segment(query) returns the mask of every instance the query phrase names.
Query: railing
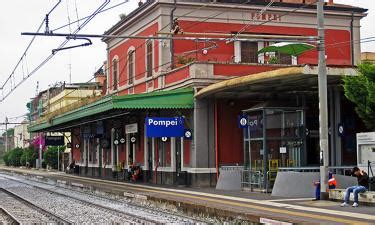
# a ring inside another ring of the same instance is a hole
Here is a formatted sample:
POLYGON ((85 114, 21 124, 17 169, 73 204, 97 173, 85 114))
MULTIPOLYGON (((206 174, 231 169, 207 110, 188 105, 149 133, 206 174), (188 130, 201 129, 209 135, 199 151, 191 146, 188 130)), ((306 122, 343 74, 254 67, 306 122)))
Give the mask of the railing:
MULTIPOLYGON (((280 167, 279 166, 278 171, 282 172, 280 171, 287 172, 285 171, 302 172, 318 172, 320 171, 320 167, 280 167)), ((328 167, 328 170, 334 173, 334 174, 347 175, 351 175, 352 168, 355 167, 354 165, 352 166, 338 166, 328 167)))
POLYGON ((241 184, 242 188, 250 188, 251 191, 253 191, 254 187, 257 188, 261 189, 263 185, 264 177, 264 176, 263 172, 259 170, 257 171, 246 169, 241 171, 241 184))

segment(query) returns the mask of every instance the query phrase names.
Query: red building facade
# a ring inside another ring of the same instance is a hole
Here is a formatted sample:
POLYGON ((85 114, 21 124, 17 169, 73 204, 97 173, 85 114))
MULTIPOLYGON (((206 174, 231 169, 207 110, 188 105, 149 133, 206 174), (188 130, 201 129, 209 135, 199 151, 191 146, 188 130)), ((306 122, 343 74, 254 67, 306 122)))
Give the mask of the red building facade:
MULTIPOLYGON (((272 163, 277 161, 278 166, 307 166, 319 164, 318 137, 316 133, 318 121, 316 65, 318 61, 316 48, 298 56, 292 56, 275 53, 257 54, 264 47, 287 40, 302 40, 316 45, 316 6, 304 1, 278 1, 261 14, 268 1, 260 1, 245 3, 241 1, 219 1, 203 3, 194 1, 179 1, 175 4, 166 0, 146 2, 111 28, 104 34, 120 36, 117 38, 103 38, 108 50, 107 67, 107 98, 121 99, 129 101, 130 97, 151 99, 147 104, 133 108, 125 104, 119 108, 106 112, 98 122, 75 126, 76 139, 72 137, 74 149, 73 158, 85 168, 88 175, 105 177, 112 172, 127 168, 132 162, 141 166, 144 173, 143 181, 164 184, 187 184, 197 186, 214 186, 221 166, 243 166, 253 168, 259 161, 263 168, 270 169, 272 163), (267 143, 262 135, 263 144, 250 140, 247 131, 238 127, 238 115, 249 115, 250 119, 258 108, 267 113, 269 108, 287 109, 302 112, 298 129, 309 131, 300 133, 300 141, 286 139, 288 125, 287 119, 280 133, 270 118, 264 134, 270 136, 278 134, 277 141, 267 143), (146 116, 165 117, 185 116, 185 128, 193 130, 193 139, 180 137, 168 138, 165 142, 160 138, 147 138, 145 131, 145 120, 146 116), (180 91, 191 94, 191 107, 180 107, 176 101, 174 107, 153 106, 154 94, 181 95, 180 91), (277 149, 287 147, 287 159, 277 149), (101 138, 90 137, 83 134, 101 134, 101 138), (122 143, 113 143, 123 139, 122 143), (294 75, 300 79, 290 78, 294 75)), ((330 125, 332 130, 330 138, 331 156, 331 165, 354 164, 346 159, 356 155, 352 150, 351 135, 363 128, 353 113, 343 114, 341 108, 348 104, 344 98, 340 85, 339 75, 349 75, 360 56, 360 44, 352 40, 359 40, 360 19, 365 16, 366 9, 334 4, 325 6, 325 42, 329 81, 330 125), (346 121, 348 125, 348 137, 338 137, 336 126, 346 121)))

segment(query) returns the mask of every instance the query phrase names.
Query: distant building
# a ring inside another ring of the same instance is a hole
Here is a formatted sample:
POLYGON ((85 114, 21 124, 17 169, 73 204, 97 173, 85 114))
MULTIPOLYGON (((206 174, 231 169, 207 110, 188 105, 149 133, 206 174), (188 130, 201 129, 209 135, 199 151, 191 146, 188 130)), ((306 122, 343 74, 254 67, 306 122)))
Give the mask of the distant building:
POLYGON ((14 127, 14 135, 13 140, 14 138, 14 143, 15 147, 24 148, 25 148, 29 147, 30 143, 30 134, 27 129, 28 124, 29 124, 27 120, 24 120, 21 124, 14 127))
POLYGON ((364 61, 368 62, 375 63, 375 52, 362 52, 361 55, 361 60, 364 61))

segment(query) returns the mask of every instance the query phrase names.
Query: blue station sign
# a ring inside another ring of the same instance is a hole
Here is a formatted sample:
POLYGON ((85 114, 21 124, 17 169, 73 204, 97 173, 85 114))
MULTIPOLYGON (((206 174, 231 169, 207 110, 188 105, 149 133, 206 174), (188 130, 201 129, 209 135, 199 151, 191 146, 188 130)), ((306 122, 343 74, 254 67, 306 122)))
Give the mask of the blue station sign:
POLYGON ((145 124, 146 122, 146 136, 149 137, 183 137, 185 129, 184 128, 184 118, 182 117, 146 117, 145 124))

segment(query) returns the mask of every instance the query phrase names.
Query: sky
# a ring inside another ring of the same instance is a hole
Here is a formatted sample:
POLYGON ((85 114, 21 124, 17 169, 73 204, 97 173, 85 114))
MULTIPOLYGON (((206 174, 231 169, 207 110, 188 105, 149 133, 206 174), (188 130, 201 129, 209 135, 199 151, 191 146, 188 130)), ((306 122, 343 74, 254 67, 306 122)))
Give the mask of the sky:
MULTIPOLYGON (((94 73, 106 59, 106 45, 99 39, 92 39, 93 45, 69 50, 60 51, 39 70, 26 80, 8 97, 0 105, 0 123, 5 121, 6 115, 13 122, 21 122, 23 119, 22 115, 27 113, 26 103, 39 91, 47 89, 49 85, 62 81, 69 82, 71 76, 71 82, 86 82, 91 79, 94 73)), ((31 36, 22 36, 20 32, 36 32, 45 16, 57 2, 57 0, 13 0, 3 2, 0 13, 0 27, 2 31, 0 38, 0 87, 11 73, 13 69, 21 57, 31 39, 31 36)), ((53 30, 81 18, 90 15, 105 1, 101 0, 63 0, 49 16, 49 28, 53 30)), ((64 38, 55 38, 37 37, 24 58, 21 62, 19 68, 15 72, 17 78, 11 82, 17 83, 30 71, 51 54, 51 50, 60 45, 64 38)), ((137 7, 138 0, 129 0, 129 2, 95 16, 79 33, 101 34, 120 20, 119 14, 128 14, 137 7)), ((369 9, 367 17, 361 20, 361 38, 375 36, 375 29, 373 25, 375 21, 375 0, 334 0, 335 3, 348 4, 369 9)), ((55 31, 61 33, 69 33, 77 29, 78 23, 55 31)), ((375 42, 362 44, 362 51, 375 51, 375 42)), ((111 0, 107 8, 123 2, 125 0, 111 0)), ((81 44, 82 40, 70 41, 66 46, 81 44)), ((0 134, 4 131, 4 126, 0 124, 0 134)), ((44 24, 39 32, 45 32, 44 24)))

